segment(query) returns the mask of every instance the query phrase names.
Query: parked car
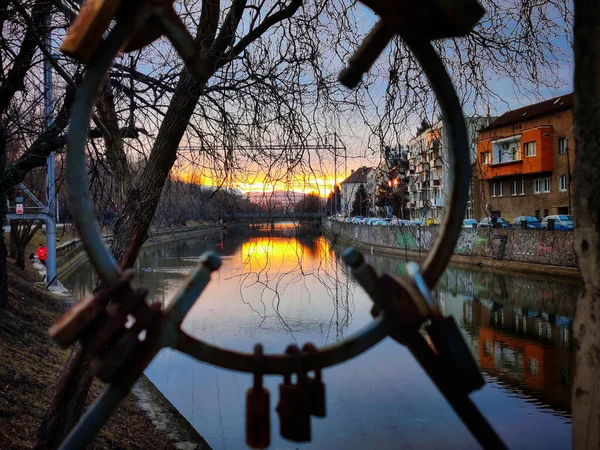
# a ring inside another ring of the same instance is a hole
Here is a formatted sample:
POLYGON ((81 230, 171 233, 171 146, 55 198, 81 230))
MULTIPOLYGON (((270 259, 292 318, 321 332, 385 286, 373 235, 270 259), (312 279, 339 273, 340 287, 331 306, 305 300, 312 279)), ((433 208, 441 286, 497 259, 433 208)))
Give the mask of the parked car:
POLYGON ((435 225, 439 225, 440 223, 439 219, 438 219, 434 217, 430 217, 426 219, 426 225, 428 226, 435 225))
MULTIPOLYGON (((492 228, 493 226, 492 221, 490 217, 486 217, 479 222, 478 227, 481 228, 492 228)), ((497 224, 498 224, 500 228, 511 228, 511 224, 505 219, 501 217, 497 218, 497 224)))
POLYGON ((410 221, 403 219, 391 218, 393 219, 389 219, 389 221, 390 225, 407 226, 411 225, 410 224, 410 221))
POLYGON ((408 222, 408 226, 422 226, 424 225, 422 221, 419 219, 415 219, 408 222))
POLYGON ((573 231, 574 225, 572 216, 568 215, 551 215, 544 218, 541 223, 541 229, 548 229, 548 219, 554 219, 554 230, 567 231, 573 231))
POLYGON ((348 217, 343 221, 347 223, 352 223, 353 221, 353 217, 348 217))
POLYGON ((526 221, 527 223, 526 229, 541 229, 541 223, 539 219, 537 217, 533 216, 517 216, 513 221, 513 227, 518 228, 522 227, 521 226, 522 221, 526 221))
POLYGON ((465 228, 477 228, 478 224, 477 220, 473 219, 465 219, 464 218, 462 227, 465 228))
POLYGON ((372 225, 385 226, 389 226, 390 224, 390 223, 382 219, 380 219, 371 223, 372 225))

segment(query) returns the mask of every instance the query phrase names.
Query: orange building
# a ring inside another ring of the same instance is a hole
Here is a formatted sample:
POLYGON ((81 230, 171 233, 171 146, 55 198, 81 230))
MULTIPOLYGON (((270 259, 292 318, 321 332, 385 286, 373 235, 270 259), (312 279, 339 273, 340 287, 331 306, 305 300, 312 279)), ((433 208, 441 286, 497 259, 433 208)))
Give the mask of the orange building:
POLYGON ((507 112, 480 131, 477 146, 476 174, 479 188, 475 194, 479 219, 496 214, 510 221, 521 215, 532 215, 540 218, 553 214, 572 214, 573 192, 571 184, 572 169, 574 161, 574 142, 572 132, 572 119, 573 93, 507 112))

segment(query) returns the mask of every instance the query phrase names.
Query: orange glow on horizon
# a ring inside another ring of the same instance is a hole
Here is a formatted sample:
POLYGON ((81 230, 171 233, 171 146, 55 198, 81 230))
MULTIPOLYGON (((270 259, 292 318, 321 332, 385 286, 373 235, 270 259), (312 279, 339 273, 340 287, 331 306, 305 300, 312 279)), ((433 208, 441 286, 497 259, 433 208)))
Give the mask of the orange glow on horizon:
MULTIPOLYGON (((247 178, 243 180, 222 181, 217 177, 195 171, 179 170, 173 170, 173 178, 178 181, 200 185, 217 187, 218 186, 226 187, 240 190, 243 194, 254 193, 269 193, 275 191, 291 191, 306 194, 314 193, 324 198, 328 196, 333 191, 335 182, 333 175, 317 176, 308 176, 301 174, 296 175, 292 180, 267 180, 263 174, 261 182, 258 175, 251 180, 247 178)), ((347 178, 345 175, 339 175, 337 179, 338 185, 347 178)))

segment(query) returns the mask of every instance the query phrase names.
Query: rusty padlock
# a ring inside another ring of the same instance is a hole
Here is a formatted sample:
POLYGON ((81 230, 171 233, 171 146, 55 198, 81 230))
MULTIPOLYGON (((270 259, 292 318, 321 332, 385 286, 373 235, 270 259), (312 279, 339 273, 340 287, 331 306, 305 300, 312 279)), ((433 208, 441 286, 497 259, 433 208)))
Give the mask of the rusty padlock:
POLYGON ((254 348, 254 352, 257 363, 257 369, 254 373, 254 386, 247 390, 246 399, 246 443, 249 447, 257 449, 263 449, 268 447, 270 443, 270 396, 269 392, 263 385, 263 371, 262 367, 264 363, 263 348, 261 344, 256 344, 254 348))
POLYGON ((292 384, 291 374, 284 375, 284 381, 280 386, 280 396, 277 410, 280 421, 280 433, 283 438, 296 442, 309 442, 311 439, 311 427, 306 376, 302 366, 302 356, 300 351, 297 346, 291 345, 286 349, 286 353, 297 359, 297 385, 292 384))
POLYGON ((467 394, 479 389, 486 383, 453 317, 449 316, 447 317, 432 319, 431 324, 427 327, 427 331, 434 345, 440 359, 441 364, 450 369, 449 375, 452 380, 456 390, 467 394))
MULTIPOLYGON (((325 386, 322 380, 321 368, 314 368, 315 377, 307 377, 308 398, 310 414, 316 417, 326 417, 326 399, 325 386)), ((303 347, 303 352, 313 355, 317 355, 319 350, 311 343, 306 343, 303 347)))

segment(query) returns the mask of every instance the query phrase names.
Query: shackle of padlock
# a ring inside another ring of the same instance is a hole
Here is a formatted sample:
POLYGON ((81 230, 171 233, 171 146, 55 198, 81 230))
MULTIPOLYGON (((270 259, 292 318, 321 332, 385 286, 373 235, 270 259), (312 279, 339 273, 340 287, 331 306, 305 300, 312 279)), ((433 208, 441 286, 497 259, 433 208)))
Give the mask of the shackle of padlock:
MULTIPOLYGON (((307 379, 309 410, 311 415, 322 418, 326 417, 326 397, 325 386, 322 380, 322 373, 321 368, 314 368, 315 375, 314 378, 308 376, 307 379)), ((303 352, 310 355, 315 355, 319 353, 315 345, 311 343, 306 343, 303 347, 303 352)))
POLYGON ((419 309, 419 310, 423 312, 423 315, 433 320, 443 317, 441 312, 437 303, 433 298, 430 290, 422 277, 420 269, 417 263, 413 262, 408 262, 405 267, 411 283, 415 289, 411 289, 411 296, 419 309))
POLYGON ((280 433, 283 438, 296 442, 309 442, 311 439, 311 427, 306 374, 303 367, 302 360, 302 354, 296 345, 289 345, 286 350, 286 354, 296 358, 297 364, 296 375, 297 373, 297 383, 292 385, 291 373, 284 374, 284 381, 280 386, 280 395, 277 407, 280 423, 280 433))
POLYGON ((443 317, 438 305, 434 300, 424 280, 416 263, 411 262, 406 265, 407 272, 418 293, 416 300, 423 302, 430 312, 429 317, 430 321, 426 328, 427 332, 433 343, 441 363, 446 367, 450 368, 449 376, 453 378, 455 390, 468 394, 480 388, 486 383, 464 339, 456 322, 452 316, 443 317))
POLYGON ((256 368, 253 377, 253 386, 249 388, 246 394, 246 443, 250 448, 259 449, 267 448, 270 444, 270 396, 269 392, 263 385, 263 373, 264 359, 263 348, 261 344, 256 344, 254 348, 254 355, 256 359, 256 368))

